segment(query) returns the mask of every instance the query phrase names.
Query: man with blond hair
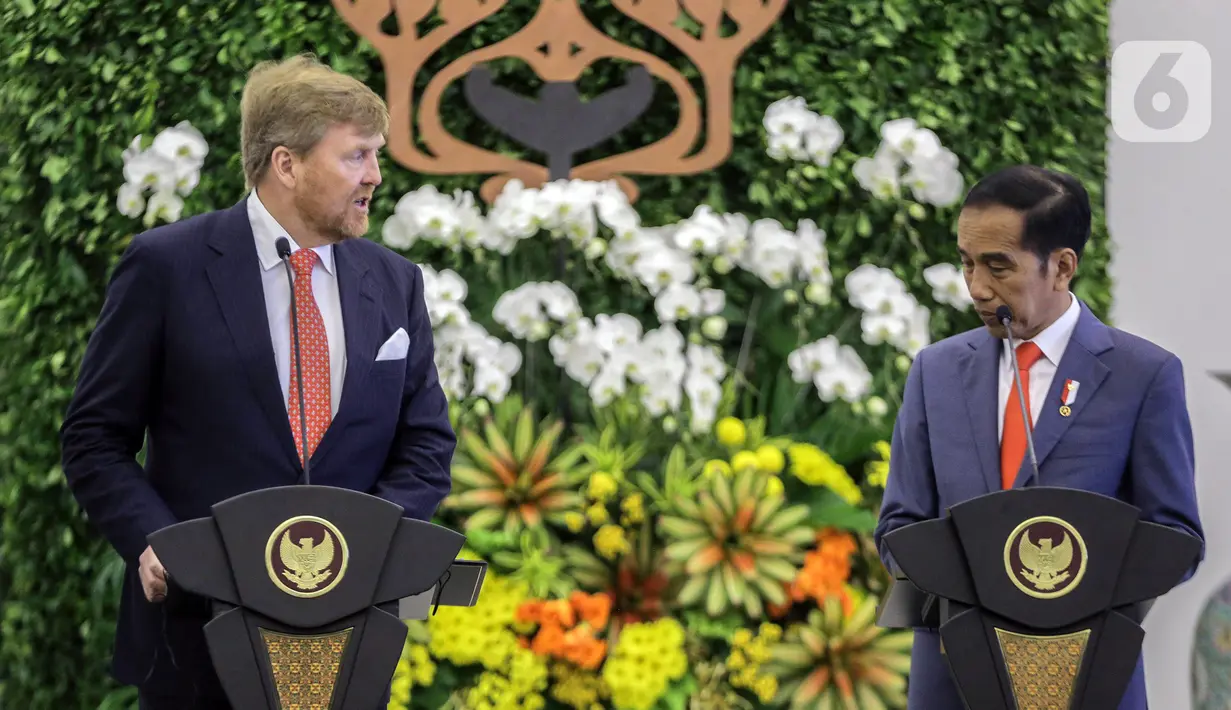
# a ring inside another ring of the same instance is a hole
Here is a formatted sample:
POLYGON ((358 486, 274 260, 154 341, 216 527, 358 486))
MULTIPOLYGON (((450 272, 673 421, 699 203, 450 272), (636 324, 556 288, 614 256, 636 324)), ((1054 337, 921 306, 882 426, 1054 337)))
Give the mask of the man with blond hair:
POLYGON ((302 482, 306 451, 313 483, 367 492, 402 506, 406 517, 428 520, 451 488, 450 465, 456 441, 434 361, 433 339, 420 267, 367 239, 370 203, 381 178, 377 157, 388 136, 388 112, 383 100, 365 85, 305 55, 255 66, 243 91, 241 141, 247 195, 234 206, 147 231, 135 236, 115 267, 61 432, 64 474, 78 503, 127 564, 111 669, 118 681, 139 687, 141 709, 174 710, 229 708, 212 666, 201 628, 210 616, 204 602, 194 614, 165 614, 166 576, 146 536, 173 523, 209 515, 211 505, 247 491, 302 482), (292 297, 297 308, 304 389, 301 412, 293 354, 292 297), (282 238, 289 244, 290 280, 277 245, 282 238), (145 442, 145 467, 136 459, 145 442))

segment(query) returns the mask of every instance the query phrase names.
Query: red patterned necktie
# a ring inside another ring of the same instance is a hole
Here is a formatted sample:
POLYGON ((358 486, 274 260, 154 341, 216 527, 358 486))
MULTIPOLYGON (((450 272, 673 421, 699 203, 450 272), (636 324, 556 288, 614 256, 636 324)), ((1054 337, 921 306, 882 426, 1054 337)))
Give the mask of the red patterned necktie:
MULTIPOLYGON (((312 270, 320 258, 312 249, 299 249, 291 254, 290 260, 294 275, 294 294, 299 331, 300 355, 303 365, 304 403, 308 441, 306 454, 309 459, 331 421, 331 390, 328 342, 322 316, 315 300, 312 288, 312 270)), ((302 441, 295 352, 294 325, 292 321, 289 393, 289 416, 296 447, 303 463, 304 450, 302 441)))
MULTIPOLYGON (((1025 431, 1026 423, 1023 419, 1022 410, 1015 383, 1011 383, 1010 390, 1005 409, 1001 449, 1001 465, 1002 489, 1008 489, 1012 487, 1027 450, 1027 441, 1025 431)), ((1030 383, 1029 370, 1043 354, 1039 346, 1032 342, 1025 342, 1017 347, 1017 359, 1027 412, 1031 411, 1029 392, 1030 383)), ((1031 430, 1034 422, 1030 422, 1031 430)))

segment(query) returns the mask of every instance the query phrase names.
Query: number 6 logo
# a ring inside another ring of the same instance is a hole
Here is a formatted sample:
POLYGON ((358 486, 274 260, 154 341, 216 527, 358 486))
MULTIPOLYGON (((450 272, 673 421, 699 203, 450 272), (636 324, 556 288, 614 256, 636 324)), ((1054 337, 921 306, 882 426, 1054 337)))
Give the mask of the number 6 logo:
POLYGON ((1205 136, 1211 126, 1212 114, 1212 74, 1210 54, 1200 43, 1176 41, 1134 41, 1120 44, 1113 54, 1111 72, 1110 111, 1112 126, 1116 134, 1125 141, 1143 143, 1194 142, 1205 136))

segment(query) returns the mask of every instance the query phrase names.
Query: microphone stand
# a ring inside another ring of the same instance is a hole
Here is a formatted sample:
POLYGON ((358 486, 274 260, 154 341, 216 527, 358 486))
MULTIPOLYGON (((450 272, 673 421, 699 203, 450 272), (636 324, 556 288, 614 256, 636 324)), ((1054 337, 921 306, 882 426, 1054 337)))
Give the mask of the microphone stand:
POLYGON ((304 470, 304 485, 310 485, 310 463, 306 448, 307 438, 305 400, 296 302, 293 272, 289 262, 289 257, 291 253, 289 242, 285 237, 279 237, 276 243, 277 252, 284 265, 288 278, 288 283, 290 288, 293 341, 298 399, 301 434, 301 453, 304 470))
POLYGON ((1011 358, 1013 373, 1017 390, 1022 413, 1027 442, 1027 448, 1033 471, 1037 480, 1039 475, 1032 430, 1032 418, 1026 406, 1026 400, 1016 353, 1016 345, 1013 340, 1010 326, 1011 320, 1011 314, 998 312, 998 317, 1005 328, 1011 358))

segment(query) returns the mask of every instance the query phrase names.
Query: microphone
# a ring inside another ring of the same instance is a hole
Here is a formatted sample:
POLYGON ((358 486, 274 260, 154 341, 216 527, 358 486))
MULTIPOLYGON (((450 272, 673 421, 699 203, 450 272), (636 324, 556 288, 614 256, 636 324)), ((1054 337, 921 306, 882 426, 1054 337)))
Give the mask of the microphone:
POLYGON ((1016 345, 1013 340, 1010 326, 1012 319, 1011 309, 1006 305, 1000 305, 996 311, 996 319, 1005 326, 1016 387, 1022 412, 1029 457, 1036 481, 1039 477, 1039 473, 1032 433, 1032 418, 1026 406, 1026 401, 1016 354, 1016 345))
POLYGON ((304 471, 304 485, 310 484, 310 464, 306 449, 307 436, 304 386, 300 350, 300 344, 293 272, 289 262, 291 251, 289 240, 285 237, 279 237, 275 243, 278 255, 284 264, 291 293, 291 308, 293 339, 293 346, 296 368, 296 382, 298 394, 301 435, 301 442, 304 471))

